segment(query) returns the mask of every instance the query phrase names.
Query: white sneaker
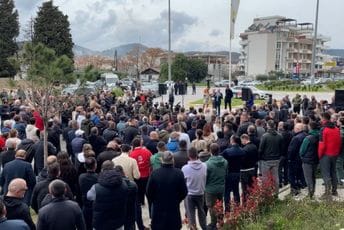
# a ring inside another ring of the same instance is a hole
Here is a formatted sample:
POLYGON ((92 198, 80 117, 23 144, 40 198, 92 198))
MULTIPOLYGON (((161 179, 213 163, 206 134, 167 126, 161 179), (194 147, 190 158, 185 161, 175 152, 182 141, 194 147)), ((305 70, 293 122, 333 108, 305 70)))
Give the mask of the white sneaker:
POLYGON ((344 179, 339 180, 343 183, 344 183, 344 179))

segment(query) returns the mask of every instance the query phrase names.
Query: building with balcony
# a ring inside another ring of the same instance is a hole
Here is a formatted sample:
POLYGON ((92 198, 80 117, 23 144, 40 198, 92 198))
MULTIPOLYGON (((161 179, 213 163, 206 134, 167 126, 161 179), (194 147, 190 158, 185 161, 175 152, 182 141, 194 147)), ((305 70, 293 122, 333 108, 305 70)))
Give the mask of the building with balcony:
MULTIPOLYGON (((279 16, 266 17, 255 18, 252 25, 247 28, 244 32, 240 34, 241 55, 239 61, 239 65, 240 71, 244 71, 248 77, 254 77, 260 74, 267 74, 272 71, 277 71, 292 75, 309 76, 311 71, 312 59, 313 37, 313 23, 298 23, 297 20, 279 16)), ((325 58, 324 52, 327 48, 325 43, 331 39, 322 35, 317 35, 315 64, 316 72, 322 69, 324 64, 325 58)))

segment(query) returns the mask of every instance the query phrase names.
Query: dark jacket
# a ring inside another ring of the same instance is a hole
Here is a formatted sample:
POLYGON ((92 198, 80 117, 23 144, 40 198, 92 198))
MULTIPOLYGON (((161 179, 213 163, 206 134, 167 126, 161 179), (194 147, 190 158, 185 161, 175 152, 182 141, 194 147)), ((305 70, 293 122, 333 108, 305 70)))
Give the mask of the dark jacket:
POLYGON ((97 174, 93 172, 85 172, 87 173, 82 173, 79 177, 79 185, 81 194, 81 198, 83 206, 83 208, 92 210, 92 202, 88 200, 87 199, 87 193, 93 185, 97 183, 98 178, 98 174, 97 174))
POLYGON ((262 160, 268 161, 271 160, 279 160, 281 155, 281 148, 283 140, 281 135, 278 134, 275 130, 271 129, 270 130, 269 130, 262 136, 259 148, 259 152, 260 158, 262 160))
POLYGON ((92 148, 97 156, 103 151, 106 149, 107 142, 106 141, 102 136, 96 135, 90 135, 89 138, 89 143, 91 144, 92 148))
POLYGON ((83 146, 86 142, 86 141, 83 137, 79 136, 76 136, 71 142, 71 146, 73 154, 77 154, 81 152, 82 152, 83 146))
POLYGON ((100 171, 101 166, 104 161, 109 160, 111 161, 114 158, 120 155, 121 153, 109 148, 106 148, 108 149, 100 153, 97 157, 97 167, 99 170, 100 171))
POLYGON ((176 153, 172 154, 174 155, 174 164, 175 168, 181 169, 183 166, 187 164, 188 160, 188 156, 187 149, 179 149, 176 153))
MULTIPOLYGON (((48 187, 50 183, 51 182, 56 179, 59 179, 57 178, 53 178, 49 176, 48 177, 48 178, 36 184, 33 191, 31 201, 31 206, 33 210, 37 213, 42 206, 43 208, 43 201, 49 193, 49 191, 48 187)), ((73 195, 70 188, 69 187, 67 183, 66 185, 67 190, 66 195, 66 197, 72 200, 73 200, 73 195)), ((47 202, 48 202, 47 198, 46 201, 47 202)))
POLYGON ((18 138, 20 138, 22 140, 26 138, 26 125, 24 123, 20 122, 17 122, 15 123, 13 128, 17 130, 18 134, 18 138))
POLYGON ((229 148, 227 148, 223 153, 222 151, 222 156, 227 160, 228 164, 228 173, 240 173, 241 166, 244 155, 245 157, 245 152, 236 144, 237 145, 233 145, 229 148))
POLYGON ((98 180, 98 182, 95 186, 96 197, 93 203, 93 227, 98 230, 112 229, 116 229, 124 225, 126 220, 126 211, 128 195, 128 187, 126 183, 118 172, 114 170, 108 170, 100 173, 98 180))
POLYGON ((315 165, 319 163, 318 153, 319 135, 319 130, 311 130, 309 133, 309 135, 305 137, 300 148, 300 152, 299 152, 302 162, 307 164, 311 164, 315 165))
POLYGON ((305 132, 301 131, 302 132, 295 133, 295 134, 292 139, 289 145, 288 150, 288 160, 291 161, 300 161, 300 158, 299 153, 301 145, 303 141, 307 134, 305 132))
POLYGON ((3 217, 1 217, 0 220, 0 229, 6 229, 11 230, 9 229, 21 230, 28 230, 30 229, 28 225, 22 220, 7 220, 7 218, 3 217))
POLYGON ((106 141, 109 142, 113 140, 114 138, 118 136, 118 134, 116 130, 111 128, 106 128, 103 132, 102 136, 103 136, 106 141))
POLYGON ((53 198, 51 202, 45 206, 40 209, 37 222, 37 230, 73 230, 77 229, 78 230, 82 230, 86 229, 84 218, 81 210, 77 203, 69 200, 65 198, 53 198))
POLYGON ((258 160, 258 150, 256 146, 256 145, 251 142, 247 144, 241 149, 243 150, 245 154, 243 158, 242 165, 241 169, 248 169, 255 168, 257 164, 258 160))
POLYGON ((131 145, 132 140, 139 134, 139 132, 138 128, 137 128, 133 126, 128 126, 124 131, 124 138, 123 140, 124 144, 127 144, 131 145))
POLYGON ((195 138, 196 140, 196 129, 194 128, 192 128, 188 130, 187 133, 189 136, 190 142, 192 142, 195 138))
POLYGON ((7 194, 8 188, 10 181, 16 178, 21 178, 25 180, 27 184, 28 190, 25 195, 24 199, 27 204, 30 204, 30 200, 31 198, 32 192, 36 183, 36 181, 34 173, 31 164, 27 162, 22 159, 16 158, 16 159, 6 164, 2 172, 0 179, 0 185, 2 186, 2 190, 4 194, 7 194))
MULTIPOLYGON (((34 159, 34 171, 36 175, 44 168, 44 144, 43 140, 41 140, 36 143, 35 143, 33 147, 35 152, 34 159)), ((48 142, 48 155, 55 155, 57 154, 57 150, 52 143, 48 142)))
POLYGON ((49 128, 47 129, 48 135, 48 141, 53 144, 56 149, 57 154, 59 151, 60 153, 61 148, 60 139, 60 135, 59 131, 55 129, 52 127, 53 128, 49 128))
POLYGON ((26 222, 28 226, 29 226, 31 230, 35 230, 37 228, 36 227, 32 220, 29 207, 24 203, 22 199, 14 197, 5 196, 3 199, 4 205, 5 203, 7 213, 6 215, 7 219, 11 220, 16 219, 20 219, 26 222))
POLYGON ((16 153, 15 149, 11 149, 13 148, 9 149, 0 153, 1 161, 2 168, 3 168, 5 164, 15 159, 15 153, 16 153))
POLYGON ((35 153, 33 146, 34 146, 34 141, 30 139, 26 139, 22 140, 20 144, 17 147, 18 151, 20 149, 22 149, 26 151, 26 157, 25 159, 26 161, 31 163, 34 157, 35 153))
POLYGON ((286 159, 288 155, 288 147, 291 141, 292 137, 292 133, 289 131, 283 130, 279 132, 282 137, 283 141, 282 142, 281 152, 281 156, 285 157, 286 159))
POLYGON ((173 167, 173 165, 167 165, 163 164, 162 167, 153 171, 148 181, 147 186, 147 196, 148 200, 152 203, 152 230, 158 230, 162 229, 167 230, 171 229, 172 230, 179 229, 182 227, 181 222, 180 207, 180 203, 186 196, 188 191, 186 185, 182 171, 173 167))
POLYGON ((157 147, 157 143, 158 145, 159 140, 149 140, 147 144, 146 143, 146 148, 153 154, 157 153, 158 152, 157 147))
POLYGON ((138 188, 135 182, 129 180, 128 178, 124 177, 123 179, 126 184, 127 184, 128 188, 128 198, 127 202, 125 228, 126 230, 126 226, 127 226, 129 230, 131 226, 135 224, 136 217, 137 199, 137 194, 138 188))
POLYGON ((247 134, 247 130, 250 125, 252 125, 252 123, 248 121, 244 122, 238 127, 237 134, 239 137, 243 134, 247 134))

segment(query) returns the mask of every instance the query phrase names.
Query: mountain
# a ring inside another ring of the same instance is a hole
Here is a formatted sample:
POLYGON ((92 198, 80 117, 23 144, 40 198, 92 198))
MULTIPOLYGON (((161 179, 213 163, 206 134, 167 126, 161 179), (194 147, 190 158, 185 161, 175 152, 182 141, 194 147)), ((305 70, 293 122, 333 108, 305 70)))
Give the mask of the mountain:
POLYGON ((329 49, 325 51, 325 53, 331 55, 331 56, 335 56, 339 57, 344 58, 344 49, 329 49))
POLYGON ((95 51, 78 45, 74 45, 73 50, 75 56, 93 56, 97 55, 107 57, 113 58, 114 56, 115 50, 117 50, 117 56, 120 57, 127 55, 128 53, 134 49, 138 48, 140 53, 142 53, 148 49, 148 47, 144 45, 137 43, 130 43, 132 44, 127 44, 119 46, 109 49, 101 51, 95 51))
POLYGON ((100 52, 89 49, 75 44, 73 48, 73 52, 75 56, 90 56, 101 55, 100 52))
POLYGON ((130 43, 132 44, 127 44, 119 46, 109 49, 105 50, 101 52, 102 55, 108 57, 114 57, 115 50, 117 50, 117 56, 120 57, 127 55, 129 52, 133 50, 138 48, 140 53, 142 53, 148 49, 148 47, 144 45, 137 43, 130 43))

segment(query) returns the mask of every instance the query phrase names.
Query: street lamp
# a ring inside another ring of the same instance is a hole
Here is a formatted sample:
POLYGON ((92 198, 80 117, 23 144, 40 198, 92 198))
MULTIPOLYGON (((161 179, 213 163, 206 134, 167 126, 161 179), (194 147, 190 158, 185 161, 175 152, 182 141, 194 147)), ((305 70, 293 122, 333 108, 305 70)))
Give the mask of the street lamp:
POLYGON ((316 10, 315 27, 313 42, 312 52, 312 56, 311 73, 311 84, 314 84, 315 76, 315 68, 316 50, 317 38, 318 22, 319 4, 319 0, 317 0, 316 10))

